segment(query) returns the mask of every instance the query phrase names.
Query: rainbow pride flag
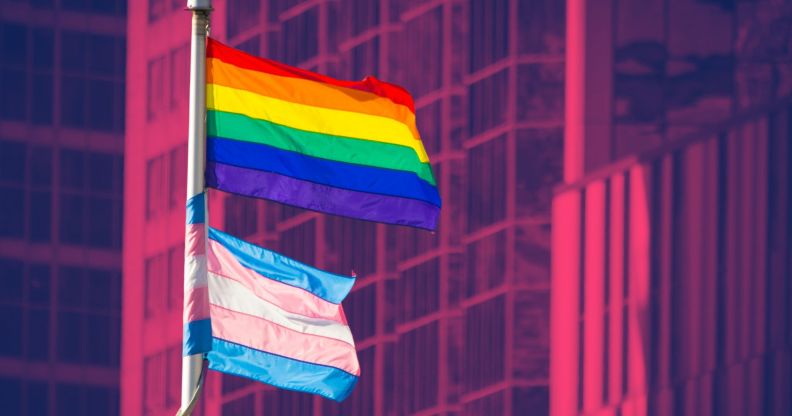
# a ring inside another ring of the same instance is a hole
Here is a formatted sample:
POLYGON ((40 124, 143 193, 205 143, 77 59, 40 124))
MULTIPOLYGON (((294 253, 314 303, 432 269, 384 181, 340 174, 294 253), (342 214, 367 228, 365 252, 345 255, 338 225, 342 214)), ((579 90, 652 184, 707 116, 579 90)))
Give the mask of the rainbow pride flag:
POLYGON ((208 299, 192 311, 197 314, 191 321, 203 323, 190 327, 187 339, 196 340, 197 349, 189 353, 206 352, 210 369, 249 378, 282 388, 316 394, 340 402, 350 394, 359 379, 360 369, 353 338, 341 305, 355 282, 355 278, 326 272, 249 243, 209 227, 206 254, 206 285, 196 290, 205 292, 186 297, 208 299))
POLYGON ((413 98, 402 88, 370 77, 358 82, 343 81, 249 55, 209 38, 207 49, 207 186, 242 195, 267 199, 311 210, 353 218, 434 230, 437 224, 441 202, 428 157, 416 129, 413 98))

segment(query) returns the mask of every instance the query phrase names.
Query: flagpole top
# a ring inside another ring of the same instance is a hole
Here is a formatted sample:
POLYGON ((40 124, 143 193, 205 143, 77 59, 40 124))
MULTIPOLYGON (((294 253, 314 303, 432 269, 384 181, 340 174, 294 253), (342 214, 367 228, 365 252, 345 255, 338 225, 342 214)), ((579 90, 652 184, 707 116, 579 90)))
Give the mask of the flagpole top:
POLYGON ((211 11, 212 9, 211 4, 211 0, 187 0, 187 9, 191 11, 211 11))

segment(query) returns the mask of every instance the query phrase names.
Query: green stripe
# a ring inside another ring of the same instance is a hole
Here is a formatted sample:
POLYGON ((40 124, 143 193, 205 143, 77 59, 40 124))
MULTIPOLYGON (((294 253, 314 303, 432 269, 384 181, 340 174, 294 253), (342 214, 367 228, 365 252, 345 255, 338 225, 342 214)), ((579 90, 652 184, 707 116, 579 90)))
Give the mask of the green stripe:
POLYGON ((412 172, 430 184, 437 186, 429 163, 422 163, 417 157, 413 149, 403 146, 305 131, 288 127, 263 120, 251 118, 244 115, 213 110, 208 110, 207 115, 207 135, 267 145, 284 150, 292 151, 314 157, 355 164, 412 172))

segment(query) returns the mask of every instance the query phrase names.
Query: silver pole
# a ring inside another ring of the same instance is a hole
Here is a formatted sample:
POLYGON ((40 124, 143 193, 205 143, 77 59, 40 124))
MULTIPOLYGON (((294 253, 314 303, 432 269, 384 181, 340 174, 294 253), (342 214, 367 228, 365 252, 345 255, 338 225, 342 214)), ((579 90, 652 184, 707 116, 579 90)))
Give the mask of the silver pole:
MULTIPOLYGON (((193 13, 192 20, 190 76, 189 109, 188 154, 187 199, 204 192, 205 188, 204 174, 205 168, 206 138, 206 98, 205 94, 206 68, 206 40, 211 8, 211 0, 188 0, 186 8, 193 13)), ((181 405, 179 415, 190 415, 198 398, 199 388, 202 380, 201 375, 203 364, 202 353, 183 357, 182 372, 181 405)))

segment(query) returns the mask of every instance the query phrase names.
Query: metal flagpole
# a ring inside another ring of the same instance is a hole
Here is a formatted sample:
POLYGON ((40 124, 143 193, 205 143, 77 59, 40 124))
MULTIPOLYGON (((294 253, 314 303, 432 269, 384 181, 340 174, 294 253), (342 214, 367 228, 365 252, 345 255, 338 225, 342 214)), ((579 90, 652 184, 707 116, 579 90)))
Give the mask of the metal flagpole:
MULTIPOLYGON (((189 108, 188 153, 187 200, 205 191, 204 173, 205 169, 206 137, 205 121, 206 111, 206 94, 205 90, 206 72, 206 40, 211 8, 211 0, 187 0, 187 9, 192 12, 190 77, 189 108)), ((203 379, 202 375, 203 365, 203 353, 183 357, 182 372, 181 405, 178 415, 190 415, 197 401, 203 379)), ((205 246, 206 233, 203 233, 205 246)))

